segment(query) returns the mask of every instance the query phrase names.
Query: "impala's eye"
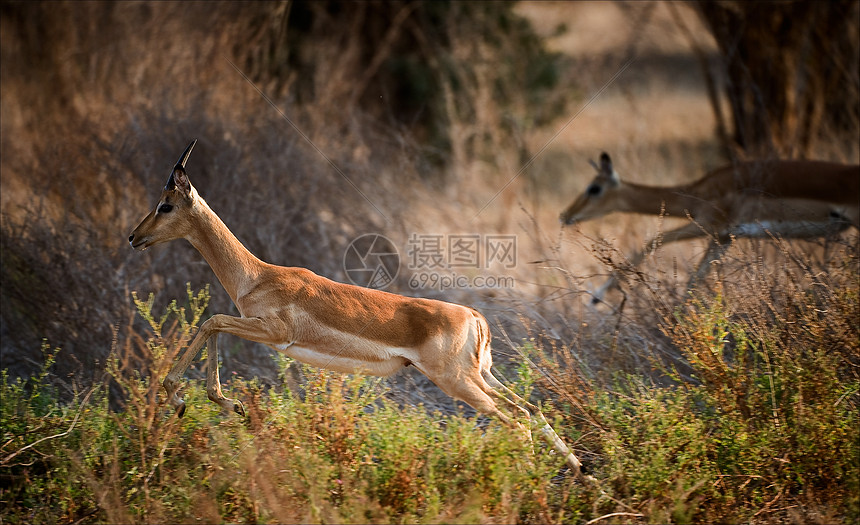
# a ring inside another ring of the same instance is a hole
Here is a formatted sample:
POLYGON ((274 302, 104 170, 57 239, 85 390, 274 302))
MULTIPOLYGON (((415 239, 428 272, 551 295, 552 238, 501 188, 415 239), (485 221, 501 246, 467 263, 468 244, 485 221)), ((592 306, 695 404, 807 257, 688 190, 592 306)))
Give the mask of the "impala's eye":
POLYGON ((159 206, 158 211, 160 213, 168 213, 173 210, 173 206, 169 204, 166 203, 159 206))
POLYGON ((591 184, 587 189, 587 194, 591 196, 595 196, 600 194, 602 191, 602 187, 596 184, 591 184))

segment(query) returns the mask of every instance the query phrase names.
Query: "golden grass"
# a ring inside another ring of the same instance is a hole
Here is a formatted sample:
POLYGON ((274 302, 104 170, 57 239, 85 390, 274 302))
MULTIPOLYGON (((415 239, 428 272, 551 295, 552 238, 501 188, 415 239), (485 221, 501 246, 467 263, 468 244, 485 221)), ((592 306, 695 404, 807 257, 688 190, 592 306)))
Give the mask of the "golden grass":
MULTIPOLYGON (((781 492, 731 476, 754 476, 708 470, 708 485, 680 470, 667 489, 618 469, 637 470, 626 452, 639 450, 613 417, 627 410, 694 426, 716 422, 683 420, 684 411, 653 401, 673 395, 666 370, 675 367, 682 380, 692 380, 690 342, 673 329, 676 311, 696 310, 684 288, 687 273, 705 248, 700 241, 661 248, 625 286, 624 310, 588 306, 589 293, 649 236, 673 226, 655 219, 617 215, 562 231, 557 214, 594 175, 586 160, 608 150, 623 177, 641 183, 672 184, 693 180, 722 162, 701 78, 682 35, 673 30, 665 4, 520 3, 515 10, 528 17, 560 57, 559 83, 533 114, 526 93, 515 93, 505 106, 494 98, 496 50, 471 45, 468 17, 451 26, 453 72, 466 87, 450 91, 438 111, 450 134, 449 151, 389 114, 387 105, 344 111, 341 101, 360 72, 361 58, 342 49, 360 30, 325 31, 305 53, 319 62, 314 70, 288 71, 283 85, 252 78, 277 109, 239 74, 262 66, 242 51, 265 49, 273 30, 254 27, 255 16, 281 16, 263 4, 90 4, 15 4, 2 15, 0 186, 3 244, 2 358, 13 377, 35 374, 43 360, 41 341, 62 348, 47 380, 65 402, 100 381, 118 341, 146 341, 147 324, 133 315, 130 291, 155 292, 154 310, 161 312, 171 299, 212 283, 210 312, 236 313, 210 271, 188 244, 179 242, 137 254, 126 245, 127 234, 150 207, 177 155, 192 137, 201 138, 188 166, 192 183, 251 251, 275 264, 303 266, 343 282, 343 250, 359 233, 382 233, 396 242, 404 258, 410 234, 503 233, 518 235, 518 267, 503 273, 517 278, 514 289, 412 291, 405 271, 390 290, 460 302, 480 309, 494 326, 496 363, 512 383, 533 373, 534 397, 558 408, 562 431, 601 479, 600 494, 551 479, 552 465, 534 462, 528 483, 505 469, 500 452, 522 446, 491 425, 482 443, 468 408, 457 405, 417 373, 394 377, 387 397, 406 412, 390 408, 384 419, 331 413, 343 432, 360 427, 381 436, 402 416, 415 427, 387 445, 396 451, 421 439, 426 451, 459 443, 482 456, 463 455, 473 477, 489 481, 479 489, 445 484, 446 498, 424 491, 436 483, 418 463, 364 465, 346 435, 332 435, 320 419, 326 399, 302 406, 305 428, 297 450, 287 423, 231 463, 216 459, 245 444, 244 425, 206 412, 179 428, 154 415, 147 420, 172 436, 156 443, 175 454, 175 470, 152 467, 160 448, 133 453, 100 439, 102 463, 72 455, 70 461, 88 506, 74 506, 71 495, 41 521, 89 519, 126 522, 177 519, 212 521, 414 521, 529 522, 583 521, 615 513, 626 521, 760 520, 818 513, 799 492, 822 489, 829 499, 820 509, 824 516, 857 516, 849 498, 829 485, 793 485, 769 462, 781 492), (201 446, 208 459, 198 471, 176 440, 179 435, 201 446), (290 91, 299 74, 313 75, 313 91, 290 91), (636 57, 624 74, 584 107, 630 57, 636 57), (626 373, 658 389, 629 392, 626 373), (734 501, 721 500, 702 487, 729 486, 734 501), (127 492, 151 487, 167 499, 127 492), (284 468, 264 462, 269 453, 290 465, 284 468), (318 481, 302 479, 317 468, 326 473, 318 481), (203 488, 172 484, 185 476, 203 488), (554 35, 561 20, 568 32, 554 35), (640 497, 631 486, 651 490, 640 497)), ((826 243, 737 243, 699 293, 703 310, 714 307, 714 291, 734 306, 727 314, 736 331, 753 311, 762 331, 772 313, 796 304, 824 281, 832 293, 825 304, 849 304, 856 291, 857 233, 826 243)), ((282 372, 267 348, 224 337, 224 376, 259 377, 262 387, 235 380, 246 402, 266 419, 280 410, 268 387, 288 381, 299 391, 340 392, 340 385, 320 387, 308 374, 282 372)), ((837 145, 820 156, 857 162, 857 144, 837 145)), ((857 404, 851 375, 837 378, 848 390, 841 402, 857 404)), ((130 417, 116 395, 107 397, 118 414, 104 419, 130 417)), ((858 329, 840 317, 846 341, 858 329)), ((30 474, 49 484, 59 479, 33 469, 30 474)), ((51 422, 64 431, 69 421, 59 416, 51 422)), ((816 361, 822 370, 842 369, 832 363, 816 361)), ((624 296, 613 294, 610 306, 618 308, 624 296)), ((8 500, 22 514, 27 502, 8 500)), ((189 393, 204 397, 193 382, 189 393)))

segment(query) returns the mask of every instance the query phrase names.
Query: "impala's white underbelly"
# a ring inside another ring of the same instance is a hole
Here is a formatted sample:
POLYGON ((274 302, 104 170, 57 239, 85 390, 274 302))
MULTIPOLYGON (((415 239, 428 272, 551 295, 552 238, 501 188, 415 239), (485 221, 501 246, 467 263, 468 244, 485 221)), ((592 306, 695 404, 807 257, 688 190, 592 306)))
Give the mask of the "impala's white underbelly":
POLYGON ((774 236, 787 238, 796 237, 807 237, 822 236, 838 228, 838 225, 830 222, 798 221, 782 221, 764 220, 753 223, 745 223, 734 226, 730 232, 734 235, 748 237, 766 237, 774 236))
POLYGON ((272 347, 301 362, 317 367, 344 373, 354 373, 381 376, 390 376, 411 362, 403 355, 410 351, 404 349, 381 347, 365 340, 355 341, 362 350, 367 350, 367 346, 377 346, 376 351, 367 355, 366 359, 356 355, 355 348, 338 347, 329 349, 321 350, 298 345, 294 343, 285 343, 274 345, 272 347))

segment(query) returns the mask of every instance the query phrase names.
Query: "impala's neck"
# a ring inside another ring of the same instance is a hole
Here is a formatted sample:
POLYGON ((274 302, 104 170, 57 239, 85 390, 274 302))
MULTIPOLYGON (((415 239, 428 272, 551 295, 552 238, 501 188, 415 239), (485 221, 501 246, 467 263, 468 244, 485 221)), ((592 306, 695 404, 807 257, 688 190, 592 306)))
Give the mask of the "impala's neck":
POLYGON ((682 217, 686 216, 689 211, 693 209, 697 200, 690 192, 689 188, 685 186, 662 187, 641 185, 632 183, 624 183, 618 191, 618 199, 619 211, 656 215, 662 211, 669 215, 682 217))
POLYGON ((186 238, 203 256, 235 304, 238 297, 248 292, 259 275, 264 263, 248 251, 199 195, 195 204, 194 224, 190 233, 186 238))

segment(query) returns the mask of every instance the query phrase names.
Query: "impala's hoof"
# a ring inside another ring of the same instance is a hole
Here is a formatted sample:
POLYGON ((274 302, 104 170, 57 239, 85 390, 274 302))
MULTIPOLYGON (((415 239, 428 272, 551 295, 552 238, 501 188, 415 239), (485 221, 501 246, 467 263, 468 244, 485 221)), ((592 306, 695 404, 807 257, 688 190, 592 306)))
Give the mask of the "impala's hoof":
POLYGON ((182 418, 184 415, 186 408, 186 406, 184 402, 176 408, 176 413, 178 418, 182 418))
POLYGON ((246 414, 244 406, 241 401, 236 400, 234 404, 233 409, 239 416, 244 417, 246 416, 246 414))

